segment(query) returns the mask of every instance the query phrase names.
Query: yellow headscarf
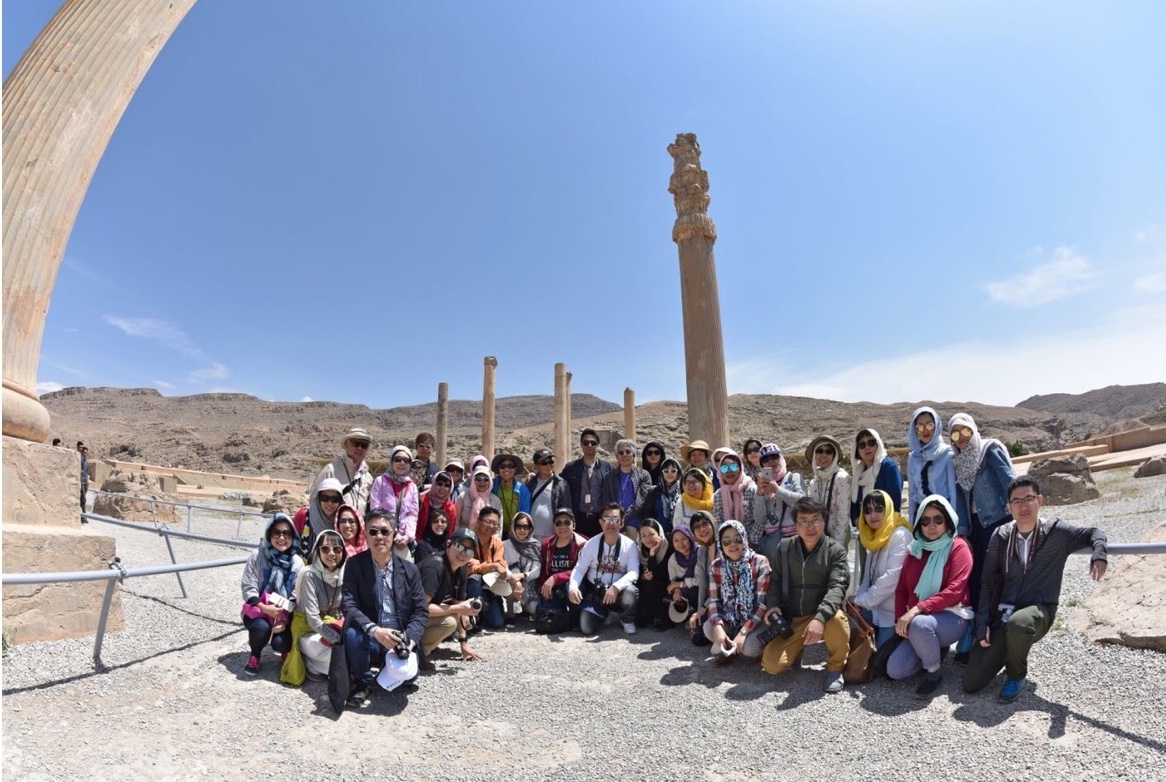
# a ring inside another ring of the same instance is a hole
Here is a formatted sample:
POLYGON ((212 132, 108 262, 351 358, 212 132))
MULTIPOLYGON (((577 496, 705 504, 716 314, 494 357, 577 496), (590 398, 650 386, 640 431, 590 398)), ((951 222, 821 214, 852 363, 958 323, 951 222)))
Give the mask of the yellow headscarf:
POLYGON ((871 494, 881 494, 885 509, 882 523, 877 530, 873 530, 866 524, 865 512, 861 512, 858 521, 858 526, 860 541, 863 548, 870 552, 879 551, 887 545, 893 534, 895 527, 902 526, 912 532, 912 527, 906 518, 896 511, 890 497, 885 491, 875 490, 871 494))
POLYGON ((701 510, 712 511, 714 504, 714 493, 712 484, 707 475, 699 468, 688 468, 684 475, 685 480, 691 475, 697 475, 702 482, 702 496, 698 499, 691 497, 681 485, 681 494, 684 504, 692 511, 701 510))

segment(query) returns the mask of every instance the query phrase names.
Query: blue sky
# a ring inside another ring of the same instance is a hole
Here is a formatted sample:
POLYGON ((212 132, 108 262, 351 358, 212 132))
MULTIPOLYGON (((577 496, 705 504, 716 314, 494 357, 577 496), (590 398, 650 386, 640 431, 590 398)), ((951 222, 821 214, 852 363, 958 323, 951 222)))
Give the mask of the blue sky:
MULTIPOLYGON (((678 132, 697 132, 709 178, 730 393, 780 393, 883 402, 926 399, 1013 404, 1030 395, 1163 380, 1166 335, 1166 71, 1166 5, 1154 2, 572 3, 520 2, 299 2, 200 0, 162 50, 116 130, 82 206, 61 267, 46 324, 38 379, 41 392, 69 385, 152 386, 169 395, 228 389, 277 400, 323 399, 385 407, 431 401, 444 380, 453 398, 480 398, 482 356, 498 356, 498 395, 553 392, 553 363, 564 360, 574 375, 573 388, 619 402, 630 385, 640 401, 684 398, 684 352, 668 146, 678 132)), ((6 76, 56 9, 57 2, 3 0, 3 65, 6 76)))

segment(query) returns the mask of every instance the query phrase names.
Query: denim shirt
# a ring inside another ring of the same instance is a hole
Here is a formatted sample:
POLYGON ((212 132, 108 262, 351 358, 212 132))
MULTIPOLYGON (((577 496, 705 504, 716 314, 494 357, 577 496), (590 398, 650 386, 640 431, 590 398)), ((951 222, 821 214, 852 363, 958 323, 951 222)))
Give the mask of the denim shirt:
POLYGON ((983 457, 970 494, 961 487, 957 487, 958 494, 956 508, 959 518, 957 533, 963 535, 969 534, 972 518, 980 528, 987 529, 1011 518, 1007 506, 1009 485, 1015 474, 1009 458, 1000 446, 994 443, 989 445, 983 457), (969 509, 969 498, 974 506, 969 509))

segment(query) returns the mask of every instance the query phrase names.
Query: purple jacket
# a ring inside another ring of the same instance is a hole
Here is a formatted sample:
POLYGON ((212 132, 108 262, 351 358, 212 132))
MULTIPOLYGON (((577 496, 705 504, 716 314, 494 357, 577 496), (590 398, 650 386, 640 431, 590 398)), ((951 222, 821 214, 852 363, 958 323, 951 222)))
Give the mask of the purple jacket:
POLYGON ((383 473, 374 480, 370 493, 369 510, 380 508, 389 512, 391 516, 397 520, 397 533, 405 536, 411 544, 415 541, 419 513, 419 492, 412 480, 408 481, 401 497, 400 508, 398 512, 398 498, 390 484, 392 480, 383 473))

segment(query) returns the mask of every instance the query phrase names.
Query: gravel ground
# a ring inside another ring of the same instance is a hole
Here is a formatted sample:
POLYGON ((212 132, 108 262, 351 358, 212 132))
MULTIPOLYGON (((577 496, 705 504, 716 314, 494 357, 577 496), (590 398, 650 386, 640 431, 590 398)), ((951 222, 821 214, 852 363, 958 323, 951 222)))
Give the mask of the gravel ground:
MULTIPOLYGON (((713 780, 859 778, 881 779, 1157 779, 1166 765, 1166 659, 1152 652, 1096 645, 1065 627, 1069 612, 1091 592, 1085 556, 1075 554, 1067 565, 1061 616, 1054 629, 1032 652, 1029 683, 1020 700, 1009 707, 995 702, 1000 679, 981 694, 966 696, 958 688, 962 667, 948 660, 943 692, 928 704, 913 699, 914 683, 877 682, 828 697, 822 693, 823 646, 806 651, 807 669, 772 678, 748 662, 713 669, 681 633, 644 631, 630 638, 610 626, 597 639, 536 637, 526 626, 474 640, 486 662, 462 663, 449 650, 437 654, 438 669, 409 694, 376 692, 369 708, 336 716, 327 703, 325 685, 310 683, 300 690, 280 685, 275 657, 268 652, 258 680, 242 675, 247 643, 238 619, 240 566, 185 574, 189 599, 182 599, 174 576, 133 579, 121 591, 127 630, 106 637, 103 656, 108 672, 93 673, 91 638, 14 646, 3 662, 3 775, 5 779, 263 779, 472 778, 482 780, 706 779, 713 780)), ((1073 523, 1100 523, 1114 542, 1136 541, 1161 521, 1166 503, 1166 479, 1134 480, 1124 470, 1098 474, 1103 500, 1053 511, 1073 523)), ((119 554, 128 568, 168 562, 164 541, 156 536, 94 523, 117 537, 119 554)), ((235 551, 211 544, 175 541, 180 561, 231 557, 235 551)), ((195 517, 194 532, 233 536, 236 523, 195 517)))

